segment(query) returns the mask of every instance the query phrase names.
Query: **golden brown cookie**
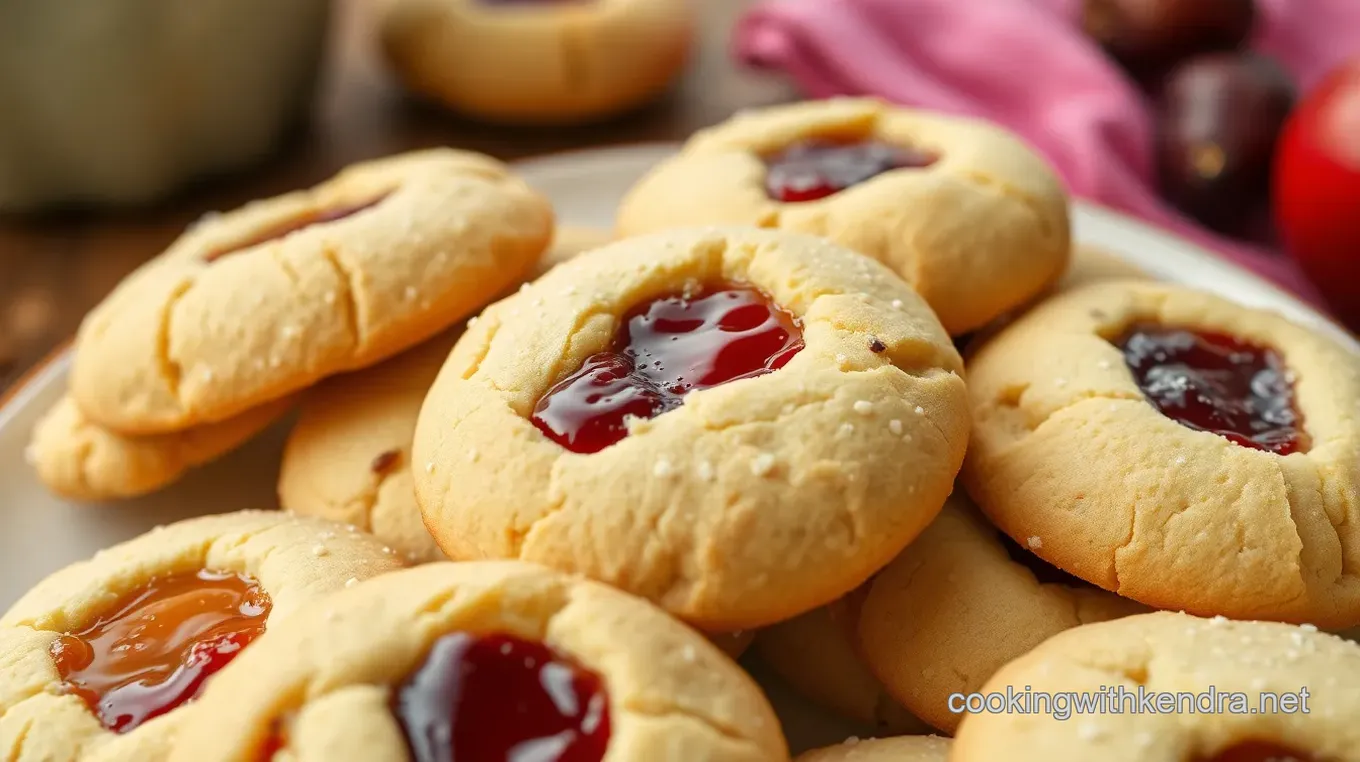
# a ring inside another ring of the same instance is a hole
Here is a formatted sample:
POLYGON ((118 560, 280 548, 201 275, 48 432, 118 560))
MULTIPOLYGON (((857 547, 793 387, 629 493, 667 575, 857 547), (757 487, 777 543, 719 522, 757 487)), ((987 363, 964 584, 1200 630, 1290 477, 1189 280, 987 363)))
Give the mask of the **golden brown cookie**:
POLYGON ((1082 624, 1146 612, 1147 608, 1085 583, 1050 566, 997 531, 980 516, 966 498, 956 493, 933 523, 907 549, 866 584, 852 625, 861 657, 894 698, 935 727, 952 734, 962 717, 948 706, 951 694, 975 692, 997 669, 1057 633, 1082 624))
POLYGON ((448 150, 431 150, 355 165, 318 187, 260 202, 203 221, 181 236, 167 251, 130 275, 84 320, 76 341, 70 391, 83 413, 102 426, 129 434, 163 433, 221 421, 305 387, 326 376, 371 365, 433 335, 474 310, 528 272, 549 242, 553 217, 547 202, 490 157, 448 150))
POLYGON ((1264 622, 1239 622, 1160 612, 1083 626, 1057 635, 1003 668, 984 687, 975 704, 997 694, 993 712, 1005 707, 1007 697, 1016 699, 1008 712, 970 714, 961 725, 950 755, 952 762, 1043 762, 1089 760, 1116 762, 1352 762, 1360 759, 1360 730, 1353 718, 1360 705, 1360 646, 1312 628, 1264 622))
MULTIPOLYGON (((307 395, 285 447, 278 488, 281 504, 286 510, 354 525, 372 534, 416 564, 446 559, 425 527, 414 493, 411 470, 411 443, 422 401, 460 330, 448 333, 373 368, 328 379, 307 395)), ((707 636, 733 659, 745 652, 755 634, 748 630, 707 636)))
POLYGON ((627 240, 581 256, 485 311, 457 344, 423 406, 415 439, 416 491, 425 519, 441 548, 454 559, 519 558, 583 574, 647 598, 700 628, 721 631, 769 625, 848 593, 899 551, 939 512, 967 442, 959 357, 936 319, 913 291, 877 262, 816 238, 783 232, 735 228, 679 231, 627 240))
POLYGON ((166 434, 142 436, 122 435, 93 423, 80 410, 69 396, 63 396, 35 426, 26 455, 43 484, 56 494, 76 500, 95 501, 129 498, 151 493, 173 483, 190 470, 217 459, 248 441, 283 415, 292 405, 292 398, 273 401, 223 421, 166 434))
POLYGON ((1096 284, 1054 298, 1033 310, 977 350, 968 368, 975 429, 962 479, 969 492, 997 526, 1050 563, 1108 590, 1158 608, 1210 615, 1306 622, 1337 629, 1360 623, 1360 579, 1349 572, 1360 559, 1360 408, 1360 358, 1332 341, 1281 317, 1177 286, 1143 282, 1096 284))
POLYGON ((658 95, 678 75, 687 59, 691 41, 693 12, 687 0, 584 0, 580 2, 525 2, 513 0, 386 0, 382 5, 380 23, 382 46, 388 61, 409 88, 454 109, 489 120, 516 123, 568 123, 588 121, 630 109, 658 95))
POLYGON ((0 617, 0 757, 8 760, 150 762, 165 758, 174 734, 196 705, 181 705, 207 679, 250 643, 259 630, 288 618, 304 602, 402 566, 374 537, 348 531, 341 525, 274 512, 242 512, 193 519, 161 528, 50 575, 0 617))
POLYGON ((355 525, 373 534, 414 562, 421 563, 445 558, 424 525, 413 489, 411 445, 421 404, 461 330, 453 330, 372 368, 328 379, 305 396, 297 422, 286 443, 278 483, 279 502, 286 510, 355 525))
MULTIPOLYGON (((354 525, 369 532, 417 564, 445 559, 425 527, 413 492, 410 448, 421 404, 459 332, 448 333, 371 369, 329 379, 308 394, 301 408, 298 421, 285 446, 279 484, 280 503, 286 510, 354 525)), ((745 651, 755 634, 750 630, 708 636, 721 649, 735 659, 745 651)))
POLYGON ((815 234, 878 259, 914 286, 953 336, 966 333, 1023 304, 1057 280, 1069 260, 1069 226, 1066 196, 1058 179, 1042 159, 1011 134, 986 123, 897 107, 869 99, 832 99, 751 111, 693 136, 677 156, 661 164, 628 193, 618 213, 618 231, 621 237, 694 224, 746 224, 815 234))
POLYGON ((796 762, 945 762, 949 759, 950 739, 933 736, 915 736, 877 739, 850 739, 839 745, 808 751, 796 758, 796 762))
POLYGON ((431 564, 375 579, 313 605, 266 634, 213 682, 179 737, 171 759, 177 762, 243 762, 257 760, 268 747, 297 760, 349 759, 379 762, 437 759, 509 759, 506 749, 519 744, 572 753, 570 758, 688 762, 699 759, 762 762, 788 759, 776 717, 757 686, 711 643, 647 603, 603 585, 530 564, 512 561, 431 564))
POLYGON ((888 694, 881 683, 868 669, 852 643, 847 628, 833 618, 830 608, 840 604, 834 603, 759 630, 753 645, 755 654, 802 697, 839 715, 886 734, 897 735, 929 732, 928 726, 888 694))

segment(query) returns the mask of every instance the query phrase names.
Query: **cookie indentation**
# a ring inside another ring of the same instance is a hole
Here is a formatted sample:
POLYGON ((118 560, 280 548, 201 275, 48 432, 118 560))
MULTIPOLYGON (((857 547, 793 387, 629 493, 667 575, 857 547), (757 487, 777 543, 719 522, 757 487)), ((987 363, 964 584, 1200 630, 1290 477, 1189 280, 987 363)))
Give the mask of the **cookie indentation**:
POLYGON ((231 572, 202 570, 157 578, 126 596, 108 613, 83 630, 62 635, 52 644, 51 655, 63 680, 61 689, 85 700, 105 728, 122 734, 199 696, 209 678, 228 664, 242 649, 263 632, 272 602, 257 581, 231 572))
POLYGON ((414 762, 454 762, 458 760, 534 760, 538 762, 599 762, 605 754, 610 735, 609 707, 603 679, 543 645, 507 635, 476 636, 458 631, 436 640, 424 663, 401 685, 394 699, 394 711, 404 731, 414 762))
POLYGON ((679 407, 687 394, 733 381, 765 375, 786 365, 804 346, 800 322, 756 288, 740 285, 720 285, 697 292, 666 296, 635 308, 625 316, 609 350, 590 356, 579 370, 555 386, 537 403, 532 420, 552 440, 577 453, 595 453, 627 437, 627 418, 649 419, 679 407))
POLYGON ((1189 428, 1216 434, 1242 446, 1284 455, 1308 450, 1309 440, 1302 427, 1302 417, 1296 407, 1292 378, 1282 358, 1275 350, 1223 334, 1146 324, 1132 326, 1118 343, 1127 364, 1147 399, 1168 417, 1189 428))
POLYGON ((203 255, 203 261, 210 263, 229 255, 282 238, 288 235, 314 226, 342 220, 377 206, 390 194, 385 194, 371 200, 324 209, 318 209, 267 228, 242 241, 211 250, 203 255))
POLYGON ((1210 757, 1197 758, 1196 762, 1317 762, 1313 754, 1299 751, 1283 745, 1265 741, 1245 741, 1236 744, 1210 757))
POLYGON ((938 157, 918 149, 872 140, 850 142, 821 139, 809 139, 795 144, 765 159, 767 168, 766 189, 770 198, 786 203, 797 203, 822 199, 892 170, 929 167, 938 157))

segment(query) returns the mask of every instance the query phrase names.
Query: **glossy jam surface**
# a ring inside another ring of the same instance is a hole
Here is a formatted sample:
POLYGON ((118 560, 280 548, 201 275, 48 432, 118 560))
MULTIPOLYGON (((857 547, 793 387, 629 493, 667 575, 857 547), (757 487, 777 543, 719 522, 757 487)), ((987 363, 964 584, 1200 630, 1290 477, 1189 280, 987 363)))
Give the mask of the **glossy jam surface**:
POLYGON ((935 157, 922 151, 874 140, 854 142, 846 142, 818 139, 796 143, 779 153, 766 157, 766 189, 770 198, 787 203, 807 202, 827 197, 892 170, 927 167, 935 161, 935 157))
POLYGON ((466 633, 452 633, 436 641, 425 661, 395 693, 393 709, 407 737, 414 762, 598 762, 604 755, 611 735, 608 701, 603 680, 543 645, 506 635, 476 636, 466 633))
POLYGON ((1040 584, 1056 584, 1071 587, 1091 587, 1090 584, 1047 562, 1032 552, 1022 547, 1008 536, 1003 533, 998 532, 998 536, 1011 560, 1027 568, 1040 584))
POLYGON ((642 305, 626 315, 610 349, 589 357, 579 370, 555 386, 538 402, 532 419, 537 427, 555 441, 576 453, 595 453, 623 439, 627 434, 627 417, 649 419, 680 406, 686 394, 737 380, 761 376, 783 367, 804 346, 799 321, 772 303, 766 295, 752 287, 726 285, 687 295, 673 295, 642 305))
POLYGON ((266 229, 247 239, 210 251, 202 256, 205 261, 212 262, 234 253, 282 238, 288 235, 310 227, 344 219, 377 206, 386 196, 369 201, 332 208, 312 211, 266 229))
POLYGON ((1152 325, 1133 326, 1120 343, 1127 364, 1148 400, 1168 417, 1192 429, 1211 432, 1240 445, 1284 455, 1308 449, 1308 442, 1295 402, 1294 388, 1282 358, 1273 350, 1221 334, 1152 325))
POLYGON ((50 653, 63 680, 62 689, 85 700, 107 729, 124 733, 199 696, 208 678, 228 664, 247 645, 263 632, 272 603, 257 582, 234 573, 203 570, 158 578, 125 597, 106 614, 84 630, 63 635, 54 642, 50 653))
POLYGON ((1316 762, 1316 758, 1311 754, 1295 750, 1272 742, 1258 741, 1246 741, 1234 745, 1213 756, 1201 758, 1196 762, 1316 762))

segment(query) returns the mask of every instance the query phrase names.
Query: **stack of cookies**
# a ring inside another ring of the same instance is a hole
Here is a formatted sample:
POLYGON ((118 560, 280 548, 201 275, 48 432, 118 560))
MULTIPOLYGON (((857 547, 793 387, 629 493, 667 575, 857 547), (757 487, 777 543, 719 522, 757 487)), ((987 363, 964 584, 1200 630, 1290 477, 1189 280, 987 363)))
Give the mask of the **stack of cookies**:
POLYGON ((282 510, 202 517, 156 531, 51 576, 0 619, 0 749, 16 760, 596 762, 789 759, 781 721, 742 663, 880 737, 805 752, 803 762, 1058 760, 1347 762, 1360 759, 1360 735, 1345 710, 1360 703, 1360 645, 1327 633, 1360 626, 1360 358, 1350 349, 1275 315, 1152 279, 1070 243, 1067 197, 1049 167, 1013 136, 986 124, 850 99, 748 113, 697 135, 623 199, 614 237, 554 229, 549 204, 490 158, 438 150, 356 166, 325 185, 206 220, 122 285, 87 319, 78 338, 70 394, 34 433, 33 458, 44 481, 64 495, 101 500, 149 492, 236 446, 297 406, 277 485, 282 510), (1241 712, 1182 701, 1211 691, 1246 701, 1241 712), (1056 698, 1105 703, 1076 717, 1053 709, 1056 698))

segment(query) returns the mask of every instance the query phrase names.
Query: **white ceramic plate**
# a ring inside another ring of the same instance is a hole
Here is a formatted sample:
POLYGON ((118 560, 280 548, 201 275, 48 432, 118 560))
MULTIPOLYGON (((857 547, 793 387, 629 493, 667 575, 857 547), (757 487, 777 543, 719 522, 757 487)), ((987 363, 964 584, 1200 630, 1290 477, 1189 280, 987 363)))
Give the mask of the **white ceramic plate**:
MULTIPOLYGON (((40 415, 62 395, 70 357, 64 352, 33 372, 0 409, 0 611, 7 607, 31 585, 54 570, 164 523, 199 514, 276 506, 275 486, 286 422, 229 457, 193 473, 169 489, 146 498, 105 506, 78 505, 51 496, 39 483, 23 457, 29 434, 40 415)), ((1215 292, 1245 304, 1272 309, 1323 332, 1360 351, 1349 335, 1301 302, 1259 278, 1167 234, 1105 209, 1077 204, 1074 219, 1076 239, 1117 255, 1158 277, 1215 292)), ((556 155, 519 164, 520 173, 554 201, 562 225, 610 227, 619 198, 646 170, 675 149, 668 145, 644 145, 556 155)), ((777 688, 771 692, 795 749, 835 742, 862 730, 833 721, 777 688)))

